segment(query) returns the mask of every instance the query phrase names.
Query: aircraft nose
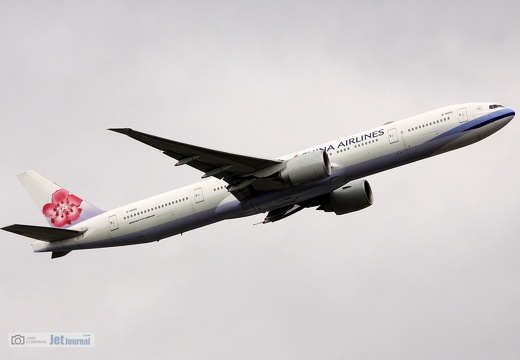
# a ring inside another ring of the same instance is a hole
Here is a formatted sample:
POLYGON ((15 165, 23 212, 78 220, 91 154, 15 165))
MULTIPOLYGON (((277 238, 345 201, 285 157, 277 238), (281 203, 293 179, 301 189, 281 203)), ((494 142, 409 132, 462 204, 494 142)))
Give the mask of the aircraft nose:
POLYGON ((500 127, 501 128, 508 124, 515 116, 515 114, 516 114, 514 110, 510 108, 506 108, 505 110, 500 117, 498 122, 497 123, 500 127))

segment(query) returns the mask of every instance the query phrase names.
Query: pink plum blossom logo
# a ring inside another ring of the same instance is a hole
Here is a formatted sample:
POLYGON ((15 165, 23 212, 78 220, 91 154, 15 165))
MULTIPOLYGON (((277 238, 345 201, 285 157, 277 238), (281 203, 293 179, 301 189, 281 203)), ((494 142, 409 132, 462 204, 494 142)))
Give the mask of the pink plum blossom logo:
POLYGON ((43 206, 43 214, 51 220, 51 224, 57 227, 62 227, 66 225, 70 225, 71 223, 79 218, 82 210, 79 206, 80 206, 83 200, 67 191, 64 189, 60 189, 52 194, 52 202, 43 206))

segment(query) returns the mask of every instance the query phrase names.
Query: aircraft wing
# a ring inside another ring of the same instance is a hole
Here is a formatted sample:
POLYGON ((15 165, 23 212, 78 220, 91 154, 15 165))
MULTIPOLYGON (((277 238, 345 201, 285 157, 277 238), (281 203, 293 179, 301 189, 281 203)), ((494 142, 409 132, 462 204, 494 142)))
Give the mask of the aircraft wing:
POLYGON ((265 159, 224 152, 201 147, 163 138, 141 132, 128 128, 112 128, 108 130, 123 134, 162 151, 166 155, 178 160, 177 165, 188 165, 204 173, 203 178, 212 176, 224 180, 229 184, 228 189, 241 201, 254 196, 255 193, 269 191, 286 187, 277 179, 269 179, 268 176, 276 172, 282 161, 278 160, 265 159))

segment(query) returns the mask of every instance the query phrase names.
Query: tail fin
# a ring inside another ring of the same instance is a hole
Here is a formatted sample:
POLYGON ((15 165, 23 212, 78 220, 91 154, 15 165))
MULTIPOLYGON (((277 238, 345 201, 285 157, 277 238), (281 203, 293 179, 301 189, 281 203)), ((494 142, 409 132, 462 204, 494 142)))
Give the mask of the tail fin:
POLYGON ((18 177, 44 216, 52 227, 65 228, 100 214, 104 212, 94 206, 71 193, 49 180, 34 171, 30 170, 18 175, 18 177))

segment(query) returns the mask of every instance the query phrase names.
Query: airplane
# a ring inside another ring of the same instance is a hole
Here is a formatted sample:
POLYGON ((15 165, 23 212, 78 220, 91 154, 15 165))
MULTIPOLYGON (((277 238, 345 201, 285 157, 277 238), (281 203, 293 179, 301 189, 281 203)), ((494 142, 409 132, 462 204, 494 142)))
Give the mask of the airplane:
POLYGON ((258 158, 214 150, 167 139, 126 128, 107 129, 125 135, 157 149, 177 161, 176 166, 187 165, 203 172, 202 181, 162 194, 107 211, 103 211, 32 170, 17 175, 51 227, 14 224, 1 229, 38 240, 32 244, 34 252, 51 252, 51 258, 59 258, 74 250, 112 247, 153 242, 224 220, 244 217, 267 212, 262 224, 276 222, 309 207, 341 215, 361 210, 374 204, 371 185, 364 178, 373 174, 463 147, 482 140, 508 124, 515 116, 515 110, 493 102, 476 102, 444 107, 395 122, 389 122, 375 128, 273 159, 258 158))

